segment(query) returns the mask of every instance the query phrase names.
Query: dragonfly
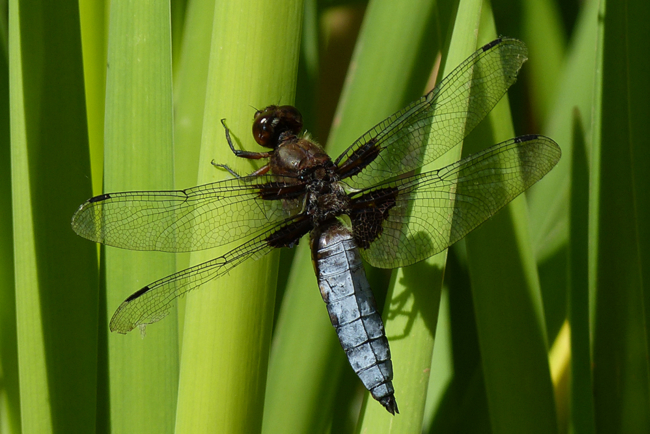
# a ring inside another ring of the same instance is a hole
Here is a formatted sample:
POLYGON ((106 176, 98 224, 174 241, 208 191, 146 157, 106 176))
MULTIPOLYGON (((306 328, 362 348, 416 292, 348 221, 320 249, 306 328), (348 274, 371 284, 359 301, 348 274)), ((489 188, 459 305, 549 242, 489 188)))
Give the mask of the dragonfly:
POLYGON ((308 233, 315 274, 328 314, 351 366, 370 394, 392 414, 399 413, 393 385, 393 367, 384 327, 364 271, 362 258, 373 266, 383 268, 404 267, 433 256, 458 241, 547 174, 559 161, 562 151, 552 139, 534 133, 513 138, 436 170, 417 173, 421 167, 432 162, 459 144, 491 110, 513 84, 528 52, 524 42, 502 36, 478 49, 425 95, 368 130, 334 160, 303 131, 302 115, 295 107, 271 105, 255 113, 252 130, 255 141, 267 150, 263 152, 236 150, 224 119, 226 141, 234 154, 240 158, 266 160, 265 164, 247 176, 240 176, 226 165, 217 165, 231 172, 233 178, 183 190, 106 193, 86 200, 73 216, 72 227, 79 236, 110 246, 143 251, 188 252, 236 243, 236 247, 221 256, 150 283, 125 299, 110 320, 110 330, 121 333, 159 321, 169 313, 175 299, 222 275, 247 260, 260 257, 278 248, 293 247, 308 233))

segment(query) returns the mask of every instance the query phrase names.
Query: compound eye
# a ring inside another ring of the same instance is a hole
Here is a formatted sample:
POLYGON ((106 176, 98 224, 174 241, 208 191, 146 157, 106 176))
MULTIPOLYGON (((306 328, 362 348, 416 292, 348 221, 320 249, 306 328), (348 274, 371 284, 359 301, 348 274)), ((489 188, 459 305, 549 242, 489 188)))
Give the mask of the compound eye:
POLYGON ((259 145, 269 148, 276 148, 282 140, 286 139, 290 135, 297 136, 302 129, 302 117, 298 110, 291 106, 269 106, 264 109, 256 112, 252 130, 254 138, 259 145))
POLYGON ((255 141, 262 146, 270 148, 274 148, 277 144, 273 143, 277 122, 276 107, 274 106, 270 106, 262 110, 256 112, 252 130, 255 141))

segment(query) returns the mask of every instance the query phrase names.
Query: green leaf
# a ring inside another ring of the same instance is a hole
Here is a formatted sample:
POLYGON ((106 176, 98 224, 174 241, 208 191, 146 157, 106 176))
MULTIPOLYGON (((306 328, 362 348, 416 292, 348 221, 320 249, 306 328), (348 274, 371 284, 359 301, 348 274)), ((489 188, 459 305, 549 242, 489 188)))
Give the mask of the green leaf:
POLYGON ((601 2, 596 70, 596 89, 590 181, 589 260, 589 284, 593 304, 593 379, 596 429, 600 432, 646 432, 650 430, 650 417, 647 410, 650 406, 647 310, 648 291, 642 283, 647 259, 640 256, 647 253, 647 236, 640 237, 640 233, 647 234, 646 221, 648 200, 645 186, 637 183, 647 177, 644 164, 647 160, 636 141, 645 141, 649 111, 646 98, 650 95, 650 89, 646 79, 650 64, 645 53, 649 45, 642 35, 650 16, 650 5, 642 1, 601 2))
POLYGON ((92 0, 82 0, 78 3, 81 22, 83 61, 88 129, 88 137, 91 156, 91 167, 93 195, 101 194, 103 185, 103 171, 105 96, 106 87, 107 23, 106 15, 108 8, 104 1, 92 0))
MULTIPOLYGON (((180 432, 258 432, 262 422, 267 362, 272 326, 277 268, 277 252, 257 261, 249 261, 230 271, 228 275, 202 286, 201 290, 190 294, 187 299, 176 429, 180 432)), ((254 168, 250 161, 235 157, 227 146, 220 119, 225 119, 237 149, 262 150, 251 141, 250 131, 253 107, 262 108, 270 103, 292 104, 294 98, 303 4, 297 1, 274 3, 249 0, 217 3, 215 7, 199 169, 199 182, 203 183, 231 176, 222 170, 217 170, 209 164, 212 158, 242 174, 250 173, 254 168)), ((196 264, 224 253, 228 249, 217 249, 191 255, 191 263, 196 264)))
MULTIPOLYGON (((107 78, 104 162, 105 192, 132 190, 160 190, 173 188, 173 165, 171 39, 169 5, 164 2, 123 1, 111 3, 107 78)), ((151 327, 145 340, 136 332, 125 336, 115 333, 108 335, 108 418, 104 423, 116 432, 171 432, 173 428, 177 389, 178 363, 176 310, 165 320, 151 327)), ((110 318, 119 305, 130 295, 148 283, 172 273, 175 267, 174 255, 156 252, 137 252, 105 247, 106 298, 106 317, 110 318)), ((106 322, 102 322, 100 331, 106 332, 106 322)))
MULTIPOLYGON (((12 210, 12 185, 10 128, 9 67, 5 40, 4 51, 0 58, 0 195, 0 207, 5 211, 0 214, 0 403, 0 419, 3 421, 0 430, 4 429, 8 432, 20 432, 20 402, 18 360, 18 348, 16 324, 16 301, 14 271, 14 252, 12 210)), ((6 23, 3 23, 3 33, 6 32, 6 23)))
MULTIPOLYGON (((198 0, 188 3, 185 17, 185 24, 182 41, 175 54, 174 73, 174 164, 175 189, 185 189, 197 185, 198 177, 199 159, 208 73, 210 47, 214 14, 214 0, 198 0)), ((179 271, 190 267, 190 253, 181 253, 176 255, 176 269, 179 271)), ((185 298, 178 300, 180 338, 183 331, 185 298)))
POLYGON ((591 371, 591 349, 589 307, 588 267, 589 247, 588 237, 589 205, 589 171, 585 138, 580 114, 577 108, 574 112, 574 134, 571 167, 571 194, 569 262, 569 280, 568 317, 571 329, 571 423, 576 433, 595 433, 593 387, 591 371))
MULTIPOLYGON (((594 90, 592 81, 584 78, 592 75, 595 61, 596 25, 598 13, 598 1, 590 1, 585 4, 576 26, 575 35, 567 51, 564 68, 553 108, 542 132, 555 140, 562 147, 563 157, 554 170, 549 173, 543 183, 539 183, 531 189, 528 195, 531 235, 538 261, 542 263, 548 260, 566 244, 568 237, 568 197, 570 189, 570 166, 572 147, 564 145, 571 142, 573 132, 572 128, 573 110, 577 106, 581 113, 587 114, 592 112, 594 90)), ((588 140, 590 135, 591 117, 585 115, 584 120, 588 140)), ((559 266, 564 267, 564 263, 559 266)))
MULTIPOLYGON (((529 236, 525 198, 521 195, 466 238, 469 266, 481 357, 491 425, 494 432, 530 432, 549 433, 557 430, 554 399, 547 354, 548 348, 539 281, 529 236)), ((469 153, 514 136, 509 109, 508 100, 504 98, 488 116, 486 120, 466 141, 465 151, 469 153)), ((491 14, 486 6, 481 29, 481 42, 486 43, 496 35, 491 14)))
MULTIPOLYGON (((43 2, 10 2, 9 64, 11 135, 11 173, 16 321, 18 354, 3 354, 19 360, 20 414, 23 432, 93 432, 96 426, 97 390, 97 266, 96 247, 76 236, 70 229, 70 216, 84 198, 91 194, 87 128, 84 95, 79 16, 76 4, 65 5, 43 2)), ((11 418, 18 416, 18 402, 9 402, 12 411, 11 418)), ((15 393, 15 377, 7 380, 8 391, 15 393)), ((4 375, 17 375, 11 365, 6 365, 4 375)))

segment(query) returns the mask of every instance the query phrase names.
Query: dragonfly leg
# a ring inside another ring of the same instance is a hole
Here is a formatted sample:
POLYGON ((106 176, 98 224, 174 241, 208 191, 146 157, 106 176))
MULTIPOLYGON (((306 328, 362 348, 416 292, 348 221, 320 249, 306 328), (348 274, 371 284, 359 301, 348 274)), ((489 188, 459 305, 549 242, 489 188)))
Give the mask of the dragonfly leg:
POLYGON ((219 164, 212 160, 211 163, 214 167, 223 169, 229 172, 233 177, 237 178, 241 178, 242 177, 228 166, 229 165, 223 164, 219 164))
POLYGON ((268 158, 271 156, 271 152, 254 152, 239 150, 235 149, 231 139, 230 132, 229 128, 225 125, 225 119, 221 119, 221 122, 224 127, 225 131, 226 138, 229 146, 231 150, 237 157, 249 159, 259 159, 268 158))
POLYGON ((249 176, 257 176, 266 174, 269 172, 270 168, 269 164, 267 164, 263 166, 251 173, 249 176))
MULTIPOLYGON (((227 171, 236 178, 241 179, 239 178, 243 178, 236 172, 227 165, 223 164, 216 163, 213 159, 211 163, 215 167, 223 169, 227 171)), ((266 164, 248 175, 249 176, 257 176, 267 174, 270 169, 270 165, 266 164)))

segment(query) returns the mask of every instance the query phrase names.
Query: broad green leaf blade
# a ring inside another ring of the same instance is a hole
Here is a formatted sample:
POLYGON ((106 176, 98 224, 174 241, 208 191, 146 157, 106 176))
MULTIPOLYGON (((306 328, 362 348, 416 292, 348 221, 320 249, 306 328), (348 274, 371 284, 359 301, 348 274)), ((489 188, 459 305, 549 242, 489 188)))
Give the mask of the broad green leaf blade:
POLYGON ((18 357, 18 347, 16 325, 16 291, 14 275, 14 245, 13 240, 11 162, 9 79, 9 68, 8 59, 6 51, 0 57, 0 209, 4 210, 0 215, 0 384, 0 421, 0 432, 16 433, 21 432, 18 357))
MULTIPOLYGON (((307 235, 293 251, 284 251, 281 255, 293 255, 290 270, 279 269, 279 273, 288 273, 287 281, 282 300, 276 301, 277 314, 269 362, 262 433, 288 432, 326 432, 331 423, 333 407, 339 404, 335 399, 336 385, 345 362, 345 357, 329 321, 325 307, 319 293, 316 277, 314 273, 307 235)), ((304 4, 301 57, 299 68, 296 99, 296 106, 301 112, 306 125, 315 140, 321 139, 318 126, 323 120, 314 118, 316 88, 319 57, 319 34, 325 30, 318 24, 327 18, 319 14, 317 0, 307 0, 304 4)), ((323 103, 322 98, 319 102, 319 115, 323 117, 323 103)), ((328 75, 332 75, 332 65, 328 65, 328 75)), ((282 289, 278 278, 278 296, 282 289)))
POLYGON ((648 70, 647 53, 640 50, 647 42, 637 42, 650 19, 650 8, 647 3, 638 1, 618 2, 602 1, 599 15, 598 56, 596 65, 595 102, 590 180, 589 263, 589 285, 594 304, 593 332, 593 379, 596 431, 601 432, 650 432, 650 398, 647 335, 647 308, 644 304, 643 266, 639 233, 639 228, 648 222, 640 220, 635 201, 640 200, 643 209, 647 198, 646 188, 641 186, 643 193, 635 191, 634 178, 641 162, 633 152, 639 146, 633 141, 647 139, 641 134, 647 127, 647 106, 648 86, 635 69, 648 70), (635 113, 638 109, 646 115, 635 113))
POLYGON ((318 290, 318 284, 314 272, 307 240, 303 240, 297 249, 275 332, 269 367, 269 375, 266 392, 263 433, 293 432, 325 432, 331 418, 336 382, 342 369, 348 369, 348 365, 337 337, 330 323, 325 306, 318 290))
POLYGON ((562 148, 563 156, 555 169, 545 177, 544 181, 533 186, 527 195, 531 236, 539 268, 547 331, 550 340, 565 321, 568 283, 567 247, 569 236, 569 220, 570 162, 572 158, 573 147, 569 145, 573 139, 572 124, 573 110, 577 107, 583 115, 587 141, 591 134, 591 117, 593 93, 593 83, 585 78, 592 75, 595 62, 595 53, 596 29, 599 1, 590 1, 585 3, 573 34, 573 39, 567 49, 557 95, 546 125, 541 132, 556 140, 562 148))
MULTIPOLYGON (((189 3, 186 10, 184 28, 180 53, 175 52, 174 71, 174 171, 176 188, 187 188, 197 184, 201 138, 203 126, 203 114, 205 103, 210 48, 215 0, 197 0, 189 3)), ((190 254, 177 254, 176 259, 176 268, 181 271, 189 266, 190 254)), ((179 309, 179 333, 182 338, 182 326, 184 322, 184 313, 185 299, 178 301, 179 309)))
MULTIPOLYGON (((452 351, 451 321, 449 284, 450 270, 450 263, 448 261, 446 267, 445 279, 443 286, 439 308, 438 321, 436 328, 436 334, 434 338, 435 345, 433 349, 431 367, 435 375, 429 375, 429 383, 427 387, 427 394, 423 421, 422 432, 430 432, 434 425, 436 413, 438 409, 445 405, 447 395, 453 386, 454 376, 454 369, 452 351)), ((449 416, 451 412, 447 411, 445 415, 449 416)))
POLYGON ((175 108, 174 131, 175 184, 177 188, 187 188, 196 185, 199 165, 199 155, 203 123, 203 113, 205 105, 206 91, 206 86, 208 78, 208 68, 214 11, 214 0, 199 0, 188 3, 186 18, 186 25, 183 35, 182 46, 177 70, 174 75, 175 81, 174 92, 175 108))
POLYGON ((11 177, 15 264, 16 310, 22 428, 23 432, 93 432, 95 428, 97 356, 97 270, 96 247, 78 238, 70 230, 70 215, 82 199, 91 194, 88 147, 78 9, 76 4, 68 4, 11 2, 10 35, 11 177))
MULTIPOLYGON (((107 79, 105 137, 105 160, 104 175, 106 192, 133 190, 164 190, 173 188, 171 50, 169 4, 165 2, 120 1, 111 3, 107 79)), ((113 332, 108 336, 110 420, 104 422, 117 432, 149 432, 164 433, 173 431, 178 369, 177 327, 175 314, 171 314, 167 319, 153 326, 144 341, 137 331, 125 336, 113 332)), ((175 263, 173 254, 126 251, 108 247, 105 250, 106 282, 106 315, 109 319, 121 303, 130 295, 148 283, 172 273, 175 263)))
POLYGON ((574 131, 571 173, 569 269, 568 319, 571 327, 571 368, 570 405, 569 425, 576 434, 587 434, 595 432, 594 417, 594 402, 591 363, 591 347, 589 309, 588 262, 589 242, 588 238, 589 186, 589 170, 584 132, 580 114, 577 108, 574 112, 574 131))
MULTIPOLYGON (((646 364, 650 374, 650 362, 648 358, 650 351, 650 330, 649 321, 650 315, 650 287, 647 283, 650 275, 650 225, 646 224, 650 219, 650 198, 645 187, 650 185, 650 155, 646 150, 646 138, 650 136, 650 125, 647 121, 650 116, 650 108, 647 103, 650 98, 650 84, 647 79, 650 74, 650 59, 645 53, 650 52, 650 39, 645 36, 646 21, 650 12, 646 3, 634 1, 631 5, 628 16, 632 25, 628 28, 630 44, 629 89, 631 89, 629 97, 630 134, 633 170, 634 203, 638 227, 638 241, 640 260, 640 269, 642 280, 646 282, 643 287, 644 313, 644 323, 646 343, 646 364)), ((650 382, 647 387, 650 391, 650 382)))
POLYGON ((88 132, 91 157, 91 168, 93 192, 93 196, 101 194, 103 183, 103 163, 105 96, 106 89, 107 53, 107 19, 106 15, 108 11, 106 2, 99 0, 81 0, 79 4, 81 23, 86 103, 86 111, 88 123, 88 132))
MULTIPOLYGON (((521 195, 466 238, 476 320, 491 425, 493 431, 514 433, 529 432, 549 433, 557 431, 554 399, 547 354, 548 348, 540 289, 536 267, 528 234, 528 222, 525 198, 521 195)), ((472 153, 490 144, 514 135, 507 98, 502 100, 490 114, 486 122, 466 141, 465 152, 472 153)), ((483 44, 493 38, 496 33, 490 8, 486 4, 482 21, 481 38, 483 44)))
MULTIPOLYGON (((545 125, 557 96, 559 88, 558 83, 563 64, 563 60, 566 43, 561 25, 559 6, 556 2, 534 1, 525 1, 520 3, 522 8, 521 17, 523 21, 521 32, 521 39, 526 42, 529 53, 529 59, 526 66, 529 88, 530 93, 526 94, 522 91, 518 92, 519 95, 524 94, 524 98, 530 99, 526 103, 532 110, 537 127, 545 125)), ((513 27, 518 24, 516 18, 513 23, 508 23, 513 27)))
POLYGON ((572 141, 572 114, 575 106, 584 114, 585 130, 589 140, 591 127, 591 117, 593 93, 593 82, 584 78, 593 73, 595 59, 596 27, 599 1, 591 0, 585 3, 574 32, 575 35, 568 49, 555 103, 542 133, 554 139, 563 148, 563 157, 556 168, 540 183, 533 187, 527 195, 530 211, 529 216, 530 220, 531 236, 538 261, 542 263, 554 255, 566 244, 568 237, 568 196, 570 189, 569 173, 572 148, 566 145, 572 141))
MULTIPOLYGON (((180 432, 257 432, 261 429, 268 353, 269 349, 277 272, 277 253, 254 262, 249 261, 233 269, 230 274, 207 284, 187 297, 176 430, 180 432)), ((254 107, 262 108, 270 104, 291 104, 294 98, 303 4, 298 1, 276 3, 248 0, 220 2, 215 5, 199 172, 199 182, 203 183, 231 176, 209 164, 211 160, 227 164, 238 173, 247 174, 254 169, 250 161, 236 158, 228 147, 220 120, 225 118, 237 148, 261 152, 250 136, 254 107)), ((192 254, 191 261, 196 264, 224 253, 225 249, 192 254)))
MULTIPOLYGON (((464 251, 465 242, 454 246, 448 257, 445 270, 445 283, 448 287, 449 301, 449 324, 442 323, 445 317, 443 309, 445 298, 443 294, 434 352, 434 363, 436 359, 436 353, 441 350, 439 335, 448 333, 452 339, 448 356, 450 360, 452 377, 441 397, 429 432, 474 432, 487 433, 491 432, 484 382, 482 372, 470 278, 466 268, 466 264, 462 264, 460 251, 464 251)), ((444 363, 432 364, 432 372, 443 372, 439 381, 443 380, 446 371, 444 363)), ((432 375, 432 383, 436 380, 432 375)))
POLYGON ((181 46, 184 36, 186 21, 185 17, 187 12, 188 3, 192 3, 185 0, 176 0, 171 2, 170 3, 170 12, 171 30, 173 38, 172 41, 172 55, 173 69, 176 70, 180 55, 182 51, 181 46))

